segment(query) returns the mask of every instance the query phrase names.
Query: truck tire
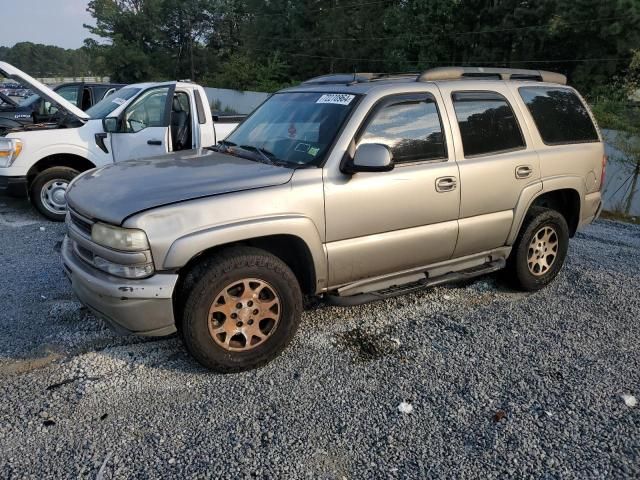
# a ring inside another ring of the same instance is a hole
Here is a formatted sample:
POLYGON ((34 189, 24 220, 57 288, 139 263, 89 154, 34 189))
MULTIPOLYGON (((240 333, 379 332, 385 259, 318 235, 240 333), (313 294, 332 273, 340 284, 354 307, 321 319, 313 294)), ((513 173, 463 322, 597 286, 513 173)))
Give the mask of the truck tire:
POLYGON ((521 228, 508 261, 506 270, 507 278, 512 285, 524 291, 535 291, 544 287, 554 280, 562 267, 566 257, 569 240, 569 230, 565 218, 557 211, 541 207, 532 207, 528 213, 521 228))
POLYGON ((65 195, 68 186, 72 179, 81 172, 69 167, 53 167, 40 172, 35 178, 30 187, 30 197, 34 205, 41 214, 51 220, 60 222, 64 221, 67 209, 65 195))
POLYGON ((187 350, 204 366, 217 372, 228 373, 259 367, 276 357, 288 344, 296 332, 302 311, 303 301, 300 285, 291 269, 280 259, 263 250, 250 247, 233 247, 224 250, 201 266, 196 273, 196 280, 187 296, 182 317, 182 337, 187 350))

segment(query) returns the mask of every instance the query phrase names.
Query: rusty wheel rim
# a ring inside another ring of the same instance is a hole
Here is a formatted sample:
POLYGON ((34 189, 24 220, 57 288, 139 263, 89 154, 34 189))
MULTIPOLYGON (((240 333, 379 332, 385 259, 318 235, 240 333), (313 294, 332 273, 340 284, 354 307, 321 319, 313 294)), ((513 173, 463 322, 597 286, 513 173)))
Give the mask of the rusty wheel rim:
POLYGON ((229 351, 247 351, 253 349, 267 341, 274 333, 278 325, 281 311, 280 300, 275 290, 268 282, 254 278, 246 278, 229 284, 216 295, 209 310, 208 326, 211 337, 222 348, 229 351))
POLYGON ((528 251, 528 267, 530 272, 535 276, 541 276, 548 272, 555 262, 557 256, 559 244, 558 235, 553 227, 545 226, 538 230, 531 240, 528 251))

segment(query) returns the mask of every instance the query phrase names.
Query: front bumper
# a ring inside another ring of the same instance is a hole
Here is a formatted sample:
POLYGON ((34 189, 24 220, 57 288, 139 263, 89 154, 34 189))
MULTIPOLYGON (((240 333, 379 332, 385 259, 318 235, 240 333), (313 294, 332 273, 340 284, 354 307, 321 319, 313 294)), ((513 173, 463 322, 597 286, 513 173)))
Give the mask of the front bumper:
POLYGON ((73 291, 82 303, 100 317, 104 319, 117 331, 147 336, 164 336, 176 332, 172 296, 178 277, 174 274, 156 274, 143 280, 131 280, 114 277, 99 271, 80 260, 74 252, 72 242, 66 236, 62 246, 62 257, 65 271, 72 284, 73 291))
POLYGON ((0 176, 0 194, 6 194, 11 196, 20 197, 24 197, 28 196, 28 182, 26 177, 22 176, 0 176))

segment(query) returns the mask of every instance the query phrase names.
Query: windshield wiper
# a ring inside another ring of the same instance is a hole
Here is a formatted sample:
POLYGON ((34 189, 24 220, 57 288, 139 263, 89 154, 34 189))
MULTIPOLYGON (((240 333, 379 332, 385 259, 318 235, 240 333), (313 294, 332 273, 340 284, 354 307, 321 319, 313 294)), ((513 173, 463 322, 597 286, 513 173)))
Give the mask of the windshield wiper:
POLYGON ((241 145, 239 148, 250 151, 259 153, 266 163, 273 165, 283 164, 283 162, 276 158, 273 153, 263 148, 256 147, 252 145, 241 145))
POLYGON ((221 140, 223 141, 218 142, 218 144, 206 147, 204 148, 206 149, 218 152, 227 153, 229 149, 227 148, 231 146, 236 146, 236 144, 232 142, 225 140, 221 140), (220 148, 223 147, 225 148, 220 148))

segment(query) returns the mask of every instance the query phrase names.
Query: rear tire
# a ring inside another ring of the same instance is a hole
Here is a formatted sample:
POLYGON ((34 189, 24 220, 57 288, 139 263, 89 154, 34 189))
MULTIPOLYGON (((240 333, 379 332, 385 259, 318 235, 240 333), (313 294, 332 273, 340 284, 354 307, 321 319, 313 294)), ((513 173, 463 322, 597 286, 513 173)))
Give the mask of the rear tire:
POLYGON ((569 240, 569 230, 565 218, 558 212, 551 209, 539 207, 532 207, 526 216, 507 263, 506 274, 508 282, 517 288, 526 291, 535 291, 544 287, 553 281, 564 264, 567 252, 569 240))
POLYGON ((65 219, 67 208, 65 194, 69 184, 73 178, 81 172, 69 167, 53 167, 43 171, 37 175, 30 187, 30 196, 34 205, 39 212, 50 220, 61 222, 65 219))
POLYGON ((276 357, 288 344, 296 332, 302 311, 303 301, 300 286, 294 274, 283 261, 265 251, 250 247, 233 247, 222 251, 197 270, 198 277, 189 292, 184 308, 181 332, 185 346, 197 361, 207 368, 224 373, 236 372, 259 367, 276 357))

